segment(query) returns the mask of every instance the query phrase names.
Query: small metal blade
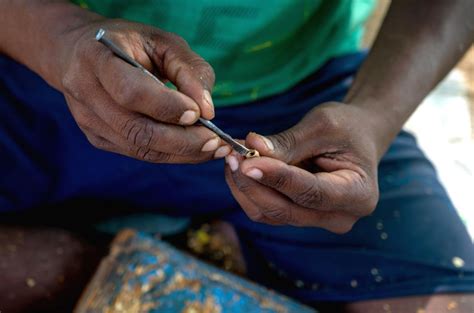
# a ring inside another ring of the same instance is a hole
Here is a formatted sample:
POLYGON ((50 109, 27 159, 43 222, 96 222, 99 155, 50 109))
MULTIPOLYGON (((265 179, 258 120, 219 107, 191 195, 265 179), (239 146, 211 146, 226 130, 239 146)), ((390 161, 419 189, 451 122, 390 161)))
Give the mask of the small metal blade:
POLYGON ((216 126, 215 124, 208 120, 202 118, 198 118, 201 124, 215 133, 226 142, 236 151, 243 156, 246 156, 252 151, 234 139, 229 135, 216 126))

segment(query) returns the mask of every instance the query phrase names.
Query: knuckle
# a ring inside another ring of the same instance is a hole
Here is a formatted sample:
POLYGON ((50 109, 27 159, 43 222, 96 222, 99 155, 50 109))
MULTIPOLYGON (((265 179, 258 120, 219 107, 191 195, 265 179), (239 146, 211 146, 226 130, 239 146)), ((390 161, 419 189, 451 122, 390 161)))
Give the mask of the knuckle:
POLYGON ((322 193, 316 186, 312 185, 307 188, 302 190, 297 191, 293 201, 302 206, 310 208, 317 208, 321 206, 322 204, 322 193))
POLYGON ((153 152, 148 155, 147 160, 148 161, 155 163, 169 163, 173 162, 172 155, 164 153, 158 152, 153 152))
POLYGON ((170 129, 167 125, 163 124, 157 124, 154 131, 160 134, 159 138, 155 138, 154 142, 159 142, 160 145, 166 146, 173 151, 173 154, 183 156, 195 155, 200 152, 200 142, 196 141, 195 142, 187 139, 182 136, 178 135, 174 129, 170 129))
POLYGON ((271 185, 276 189, 286 189, 290 184, 290 180, 289 176, 283 175, 279 175, 272 178, 269 178, 272 180, 271 185))
POLYGON ((205 75, 213 81, 215 80, 215 72, 213 68, 209 63, 204 60, 203 61, 203 71, 205 75))
POLYGON ((108 144, 107 146, 107 141, 103 138, 99 136, 90 134, 91 135, 86 135, 87 138, 90 144, 96 148, 103 150, 107 150, 108 144))
POLYGON ((339 129, 341 126, 341 122, 339 117, 335 115, 332 111, 326 110, 322 109, 324 110, 319 111, 318 114, 318 122, 319 130, 322 131, 331 131, 339 129))
POLYGON ((158 152, 146 147, 141 147, 131 146, 129 150, 130 150, 130 155, 134 158, 152 163, 168 163, 170 159, 170 155, 160 152, 158 152))
POLYGON ((238 179, 236 179, 235 182, 238 188, 242 193, 246 194, 250 193, 253 189, 250 184, 249 184, 242 180, 238 179))
POLYGON ((175 44, 179 42, 179 40, 174 41, 170 39, 170 45, 165 51, 163 56, 164 62, 164 64, 174 65, 179 63, 178 61, 183 58, 183 53, 182 49, 176 47, 175 44))
POLYGON ((179 122, 180 117, 184 110, 180 110, 176 102, 175 97, 170 90, 166 90, 160 93, 157 105, 154 105, 151 113, 153 118, 154 117, 161 120, 166 120, 175 123, 179 122))
POLYGON ((264 215, 259 210, 255 210, 257 211, 251 213, 247 212, 247 216, 250 217, 248 218, 255 222, 262 223, 264 220, 264 215))
MULTIPOLYGON (((215 80, 215 73, 210 64, 192 50, 191 49, 186 41, 181 37, 172 33, 167 33, 165 41, 169 44, 169 48, 165 50, 164 57, 164 64, 167 64, 169 68, 174 68, 174 78, 181 77, 197 77, 206 84, 213 84, 215 80)), ((209 88, 212 86, 205 86, 209 88)))
POLYGON ((135 153, 134 154, 135 158, 142 160, 147 160, 149 153, 150 155, 151 149, 146 147, 140 146, 135 149, 135 153))
POLYGON ((289 130, 272 136, 270 136, 271 141, 278 147, 278 149, 288 152, 290 152, 294 150, 292 148, 296 146, 297 140, 295 133, 293 130, 289 130))
POLYGON ((178 51, 175 50, 177 49, 170 48, 165 51, 163 58, 163 63, 165 67, 169 69, 169 76, 168 78, 173 81, 174 81, 178 80, 176 79, 182 76, 182 72, 183 68, 182 63, 183 55, 182 57, 182 52, 178 51))
POLYGON ((134 119, 128 119, 121 128, 121 132, 129 143, 133 144, 134 146, 143 147, 149 148, 154 137, 154 130, 151 122, 144 118, 136 118, 134 119))
POLYGON ((289 209, 282 208, 271 204, 267 204, 263 210, 263 214, 267 217, 276 222, 283 224, 288 224, 290 220, 289 209))
POLYGON ((83 131, 88 132, 93 132, 97 127, 97 122, 95 119, 91 118, 86 114, 85 114, 80 111, 79 111, 75 113, 75 119, 78 125, 83 131))
POLYGON ((169 32, 165 32, 161 34, 165 37, 164 38, 170 43, 168 44, 176 44, 180 46, 186 47, 190 47, 189 46, 186 40, 182 37, 175 33, 169 32))
MULTIPOLYGON (((215 80, 215 73, 212 67, 201 57, 197 55, 195 55, 195 57, 191 59, 189 63, 190 63, 191 69, 196 69, 197 74, 202 82, 208 84, 208 83, 213 84, 215 80)), ((207 86, 205 87, 209 88, 212 86, 207 86)))

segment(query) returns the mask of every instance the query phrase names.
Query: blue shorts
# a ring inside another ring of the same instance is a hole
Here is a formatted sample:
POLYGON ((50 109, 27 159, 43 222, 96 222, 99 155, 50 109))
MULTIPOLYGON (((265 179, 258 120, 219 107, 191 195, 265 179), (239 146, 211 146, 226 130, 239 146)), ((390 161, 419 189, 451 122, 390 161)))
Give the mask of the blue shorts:
MULTIPOLYGON (((21 211, 78 199, 113 200, 138 209, 192 216, 218 216, 231 222, 237 229, 248 265, 249 276, 253 279, 307 303, 315 301, 345 301, 447 292, 474 292, 474 248, 466 229, 436 176, 436 171, 418 147, 414 137, 401 131, 379 165, 380 201, 372 216, 361 219, 347 235, 337 235, 321 229, 263 225, 249 220, 232 197, 224 179, 222 160, 196 165, 160 165, 142 162, 96 149, 90 145, 72 118, 62 95, 50 87, 38 76, 10 59, 0 56, 0 212, 21 211)), ((365 55, 358 53, 333 59, 318 71, 290 90, 276 96, 237 106, 217 109, 215 123, 236 137, 243 138, 250 131, 271 135, 293 126, 312 108, 322 102, 342 99, 365 55)))

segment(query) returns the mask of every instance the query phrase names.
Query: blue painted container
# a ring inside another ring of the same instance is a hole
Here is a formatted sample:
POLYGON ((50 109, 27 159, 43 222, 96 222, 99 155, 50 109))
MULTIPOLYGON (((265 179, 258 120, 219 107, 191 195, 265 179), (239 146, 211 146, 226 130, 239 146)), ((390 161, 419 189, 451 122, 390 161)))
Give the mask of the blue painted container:
POLYGON ((202 262, 191 256, 178 250, 164 242, 141 233, 125 230, 120 233, 113 242, 109 256, 105 258, 75 309, 75 313, 110 313, 114 312, 141 313, 173 313, 177 312, 190 313, 218 313, 222 312, 241 313, 281 313, 290 312, 307 313, 315 311, 288 298, 234 275, 202 262))

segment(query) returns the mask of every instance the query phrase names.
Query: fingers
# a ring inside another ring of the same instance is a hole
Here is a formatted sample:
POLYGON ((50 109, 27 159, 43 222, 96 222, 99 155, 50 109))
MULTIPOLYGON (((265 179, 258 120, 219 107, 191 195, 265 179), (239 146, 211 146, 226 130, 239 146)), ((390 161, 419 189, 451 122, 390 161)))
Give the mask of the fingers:
POLYGON ((293 128, 272 136, 264 136, 254 133, 248 133, 246 140, 246 144, 247 146, 257 150, 262 156, 266 156, 278 159, 286 163, 293 164, 299 162, 303 159, 309 157, 299 152, 307 151, 306 147, 302 146, 307 144, 307 140, 303 140, 302 135, 294 126, 293 128))
POLYGON ((314 174, 294 166, 288 165, 281 161, 265 157, 242 161, 241 172, 248 177, 256 181, 281 193, 289 198, 295 203, 303 207, 322 211, 345 212, 356 215, 365 215, 376 203, 372 203, 373 195, 370 193, 371 189, 367 181, 356 172, 349 170, 341 170, 329 173, 322 172, 314 174))
MULTIPOLYGON (((268 204, 261 207, 254 202, 251 196, 258 195, 260 190, 254 190, 259 187, 258 183, 244 176, 235 168, 242 160, 241 156, 232 155, 225 158, 228 164, 225 168, 225 177, 233 195, 242 207, 251 220, 274 225, 279 225, 289 223, 289 219, 282 215, 287 213, 286 209, 281 216, 278 212, 274 212, 280 216, 275 216, 272 211, 272 209, 267 210, 268 204)), ((270 193, 274 193, 271 189, 266 188, 270 193)), ((270 197, 266 199, 275 199, 270 197)))
POLYGON ((372 155, 372 149, 363 133, 355 132, 353 125, 347 125, 350 119, 344 116, 344 111, 334 111, 335 106, 329 106, 323 111, 312 111, 299 123, 290 129, 275 135, 265 137, 251 132, 246 139, 246 145, 259 151, 262 157, 237 162, 228 157, 233 183, 229 183, 239 202, 247 211, 251 210, 252 216, 270 216, 282 223, 301 226, 305 225, 322 227, 337 233, 348 231, 357 219, 371 213, 375 208, 378 198, 378 189, 376 177, 376 164, 372 155))
POLYGON ((109 100, 103 94, 103 100, 97 103, 101 105, 94 105, 94 110, 97 115, 109 124, 110 127, 131 144, 144 147, 161 152, 179 155, 197 155, 202 152, 209 154, 224 144, 214 133, 201 126, 193 126, 185 127, 168 124, 158 123, 144 116, 128 111, 109 100))
POLYGON ((157 43, 153 57, 156 63, 162 65, 161 71, 178 89, 178 90, 191 98, 199 105, 202 117, 209 119, 214 118, 214 107, 211 95, 212 88, 214 84, 215 76, 213 69, 205 60, 191 50, 187 43, 180 37, 173 34, 168 34, 164 38, 164 43, 157 43))
POLYGON ((140 113, 154 120, 172 124, 191 125, 195 123, 200 115, 200 109, 196 102, 184 94, 157 83, 154 79, 115 56, 111 53, 106 53, 96 70, 96 74, 101 84, 114 101, 125 109, 133 112, 140 113))
POLYGON ((272 225, 279 225, 283 223, 277 222, 268 217, 264 215, 263 210, 250 200, 244 192, 240 190, 238 186, 237 186, 229 168, 226 168, 225 173, 225 177, 228 184, 230 188, 232 194, 237 201, 250 219, 257 222, 264 223, 272 225))
POLYGON ((249 217, 251 219, 255 221, 275 225, 290 225, 302 227, 320 227, 336 233, 344 233, 350 230, 355 222, 356 218, 347 214, 336 212, 323 212, 303 207, 296 204, 280 193, 249 178, 244 175, 238 170, 232 171, 230 166, 226 166, 226 180, 235 198, 249 217))
POLYGON ((180 91, 169 89, 149 76, 118 58, 108 49, 91 38, 77 41, 73 50, 73 62, 66 62, 60 87, 67 97, 70 108, 79 126, 94 145, 103 149, 154 162, 171 163, 196 163, 227 155, 232 150, 212 132, 202 126, 192 126, 200 116, 213 118, 213 110, 210 91, 214 83, 214 74, 211 67, 201 58, 191 51, 185 42, 177 36, 155 29, 149 29, 142 27, 120 31, 121 25, 111 25, 112 30, 108 33, 114 41, 141 64, 150 70, 158 70, 165 78, 173 81, 180 91))
POLYGON ((93 111, 79 101, 70 96, 66 96, 70 108, 79 126, 93 145, 101 149, 121 154, 145 161, 161 163, 194 163, 203 162, 215 158, 221 158, 231 152, 230 148, 213 133, 203 127, 197 126, 187 127, 158 123, 145 117, 131 113, 116 105, 105 92, 96 92, 94 99, 97 105, 91 105, 93 111))
POLYGON ((77 100, 67 95, 65 95, 69 108, 79 127, 93 146, 100 149, 108 151, 116 152, 116 143, 111 142, 109 139, 113 139, 117 137, 114 131, 91 110, 81 105, 77 100))

